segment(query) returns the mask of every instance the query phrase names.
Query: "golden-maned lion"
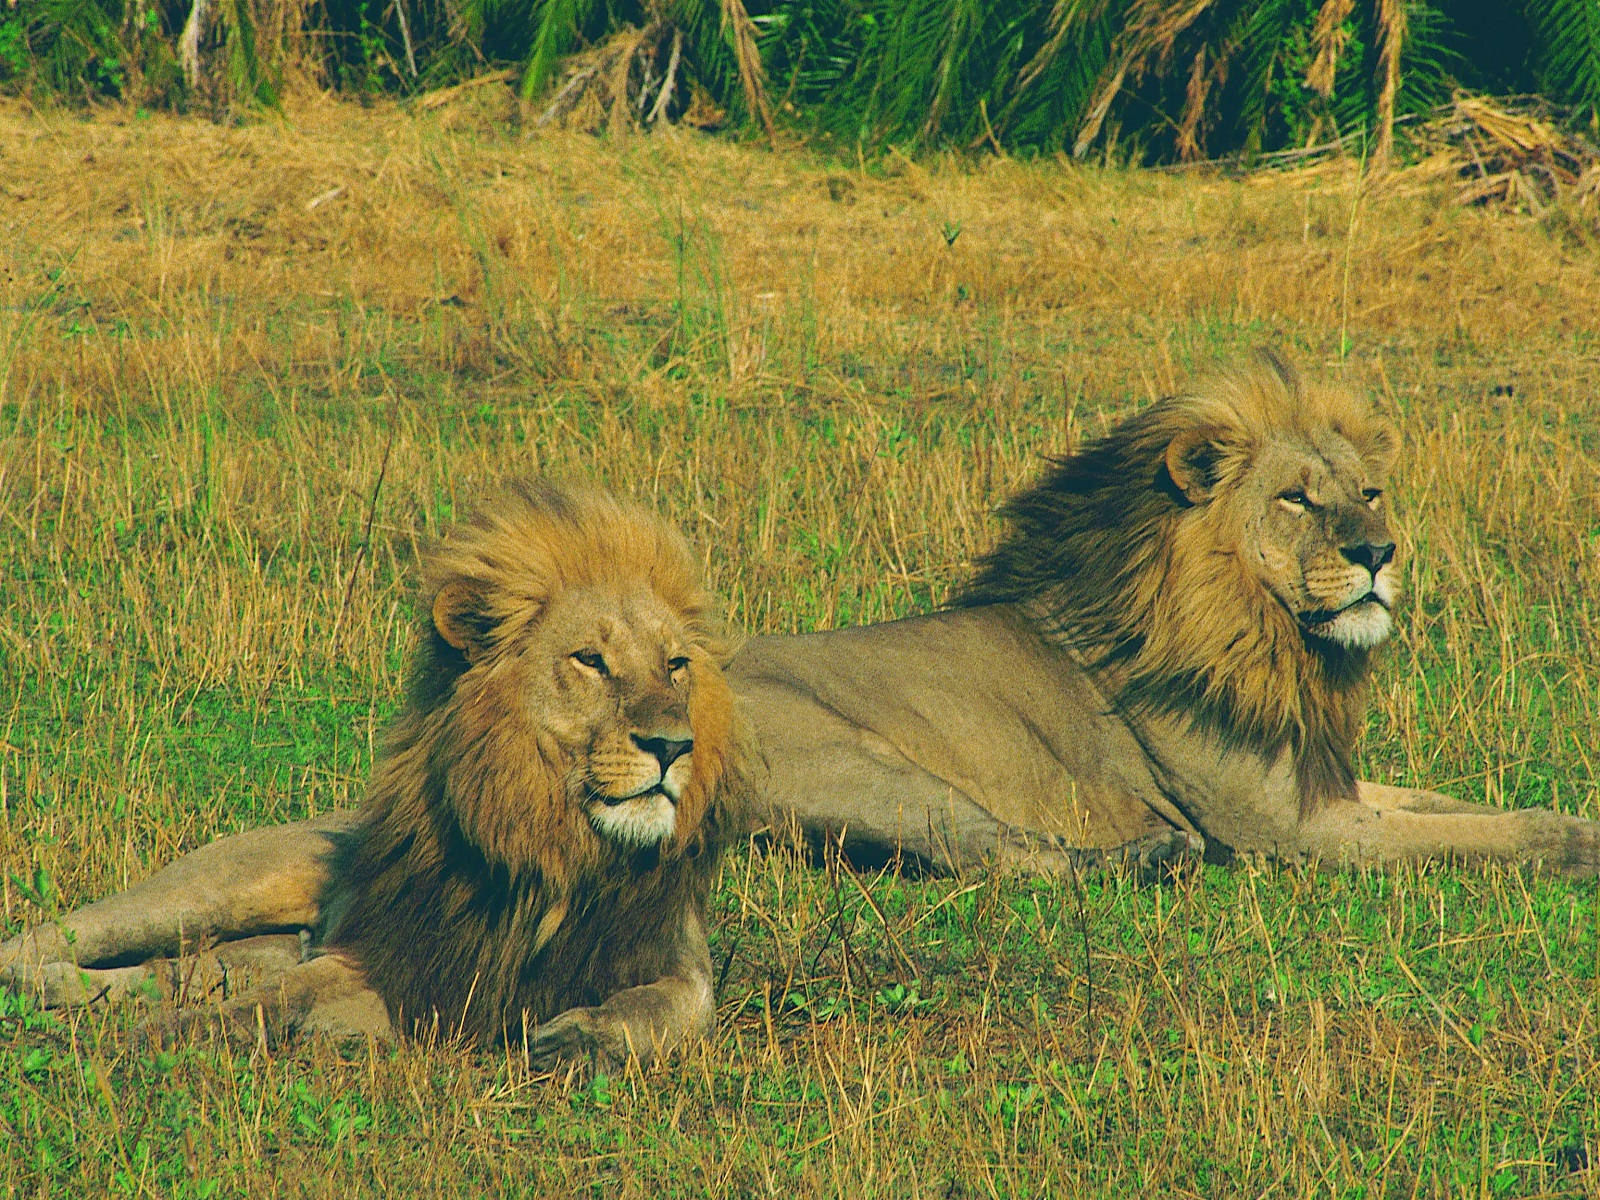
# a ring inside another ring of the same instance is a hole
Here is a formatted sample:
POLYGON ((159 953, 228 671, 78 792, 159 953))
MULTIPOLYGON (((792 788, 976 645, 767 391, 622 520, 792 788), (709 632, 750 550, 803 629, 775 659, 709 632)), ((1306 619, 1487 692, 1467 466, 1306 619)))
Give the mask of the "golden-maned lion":
POLYGON ((275 1029, 386 1036, 423 1026, 484 1041, 525 1036, 538 1062, 579 1050, 648 1059, 705 1029, 715 1013, 703 911, 708 888, 749 783, 692 556, 678 533, 651 515, 598 494, 534 484, 514 487, 434 549, 422 564, 425 609, 403 711, 391 727, 360 813, 241 834, 197 851, 137 886, 9 943, 0 954, 13 983, 38 987, 50 1003, 72 1003, 137 986, 228 991, 226 1009, 254 1026, 256 1004, 275 1029), (176 965, 138 963, 178 952, 182 940, 204 952, 176 965))
POLYGON ((1376 863, 1433 859, 1531 861, 1574 874, 1600 871, 1600 824, 1544 810, 1504 811, 1419 790, 1356 782, 1351 751, 1363 724, 1371 652, 1389 635, 1399 582, 1383 487, 1398 435, 1350 391, 1305 380, 1279 358, 1269 356, 1152 405, 1053 464, 1041 481, 1006 504, 1008 531, 951 610, 868 627, 750 642, 729 665, 728 677, 756 732, 767 766, 756 788, 774 824, 796 821, 813 838, 839 833, 856 856, 903 856, 939 868, 990 858, 1055 869, 1083 856, 1068 848, 1125 846, 1122 853, 1161 858, 1203 839, 1215 859, 1246 850, 1292 861, 1376 863))

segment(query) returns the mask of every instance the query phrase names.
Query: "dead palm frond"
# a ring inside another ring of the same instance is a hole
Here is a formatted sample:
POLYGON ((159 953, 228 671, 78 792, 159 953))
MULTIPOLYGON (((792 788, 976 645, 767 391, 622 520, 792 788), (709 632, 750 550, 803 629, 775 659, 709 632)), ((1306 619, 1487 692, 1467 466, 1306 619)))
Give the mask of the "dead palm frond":
POLYGON ((1377 134, 1373 160, 1380 167, 1387 164, 1392 154, 1394 122, 1401 75, 1401 54, 1408 30, 1404 0, 1376 0, 1377 49, 1379 63, 1377 71, 1378 92, 1375 110, 1377 134))
POLYGON ((1346 23, 1354 10, 1354 0, 1322 0, 1311 35, 1311 44, 1314 57, 1305 74, 1305 85, 1324 99, 1329 98, 1333 93, 1339 59, 1352 35, 1346 23))
POLYGON ((1413 139, 1457 177, 1456 202, 1465 205, 1506 204, 1540 216, 1550 207, 1566 204, 1581 214, 1600 213, 1600 144, 1571 128, 1570 116, 1563 122, 1547 103, 1529 97, 1499 102, 1476 96, 1458 96, 1450 106, 1416 130, 1413 139))

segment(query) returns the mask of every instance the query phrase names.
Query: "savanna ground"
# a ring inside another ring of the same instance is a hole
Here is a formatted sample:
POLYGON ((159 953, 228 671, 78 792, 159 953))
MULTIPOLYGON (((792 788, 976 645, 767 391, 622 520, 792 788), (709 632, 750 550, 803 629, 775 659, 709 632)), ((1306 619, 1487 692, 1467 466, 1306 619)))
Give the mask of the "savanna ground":
MULTIPOLYGON (((1367 776, 1600 817, 1600 319, 1600 235, 1580 217, 1463 211, 1425 170, 1362 181, 1353 163, 1243 181, 992 161, 836 165, 687 135, 523 138, 488 95, 427 113, 307 104, 241 128, 111 111, 86 117, 0 105, 0 849, 7 930, 124 886, 217 834, 357 803, 381 726, 396 704, 411 614, 405 572, 417 546, 500 476, 535 469, 588 476, 661 507, 690 532, 736 631, 787 631, 886 618, 935 606, 995 533, 992 508, 1051 452, 1164 391, 1216 356, 1276 342, 1373 390, 1407 438, 1395 491, 1410 601, 1379 675, 1361 762, 1367 776)), ((129 1010, 43 1015, 0 995, 0 1181, 17 1195, 1383 1196, 1600 1195, 1600 887, 1511 871, 1303 872, 1240 864, 1137 888, 1129 880, 899 879, 737 852, 714 895, 713 951, 722 979, 716 1036, 663 1071, 532 1076, 515 1055, 440 1046, 262 1051, 206 1041, 154 1056, 131 1048, 129 1010)))

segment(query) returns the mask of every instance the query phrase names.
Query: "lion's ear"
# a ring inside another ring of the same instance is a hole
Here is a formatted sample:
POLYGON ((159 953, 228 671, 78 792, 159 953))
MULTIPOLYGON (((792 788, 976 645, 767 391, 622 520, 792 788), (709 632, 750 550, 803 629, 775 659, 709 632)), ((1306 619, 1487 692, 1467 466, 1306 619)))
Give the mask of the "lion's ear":
POLYGON ((1399 434, 1395 427, 1385 421, 1378 421, 1366 428, 1358 439, 1353 439, 1358 453, 1374 474, 1381 477, 1387 475, 1399 450, 1399 434))
POLYGON ((440 636, 448 643, 465 654, 470 663, 487 647, 493 623, 485 611, 483 594, 472 582, 462 579, 445 582, 435 597, 432 607, 433 623, 440 636))
POLYGON ((1223 477, 1226 465, 1234 456, 1226 431, 1214 426, 1200 426, 1181 431, 1172 438, 1166 449, 1165 460, 1167 471, 1178 490, 1193 504, 1202 504, 1209 500, 1223 477))

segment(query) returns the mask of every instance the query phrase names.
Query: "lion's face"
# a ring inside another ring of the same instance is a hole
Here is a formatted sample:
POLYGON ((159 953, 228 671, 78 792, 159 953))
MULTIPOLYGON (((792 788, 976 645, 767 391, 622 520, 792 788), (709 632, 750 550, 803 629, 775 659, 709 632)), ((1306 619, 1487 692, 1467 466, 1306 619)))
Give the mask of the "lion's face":
POLYGON ((1240 557, 1310 636, 1360 650, 1374 647, 1392 632, 1391 610, 1398 597, 1397 570, 1381 480, 1348 442, 1330 431, 1314 443, 1290 438, 1268 441, 1232 499, 1239 521, 1240 557))
POLYGON ((645 847, 664 842, 677 831, 678 806, 693 775, 694 734, 690 718, 694 647, 677 617, 647 588, 617 593, 609 589, 587 588, 564 592, 549 606, 529 654, 549 670, 531 681, 528 700, 569 761, 578 763, 568 788, 599 835, 624 846, 645 847))
MULTIPOLYGON (((1178 518, 1180 537, 1193 552, 1187 556, 1190 586, 1200 586, 1225 563, 1236 563, 1282 606, 1306 637, 1351 649, 1369 650, 1389 636, 1398 589, 1394 539, 1390 532, 1382 480, 1393 453, 1395 438, 1387 425, 1370 418, 1349 435, 1333 420, 1317 420, 1311 404, 1268 391, 1292 419, 1243 421, 1232 407, 1199 408, 1200 418, 1177 433, 1167 445, 1164 462, 1171 479, 1193 507, 1178 518)), ((1261 393, 1245 392, 1243 398, 1261 400, 1261 393)))
POLYGON ((646 848, 695 855, 719 835, 723 818, 742 787, 733 700, 719 666, 721 647, 709 629, 694 559, 679 533, 651 513, 600 494, 534 483, 511 486, 496 504, 453 532, 422 562, 432 626, 413 672, 412 704, 431 721, 432 770, 444 769, 441 788, 463 835, 492 861, 568 884, 580 873, 618 860, 607 848, 628 852, 646 848))

